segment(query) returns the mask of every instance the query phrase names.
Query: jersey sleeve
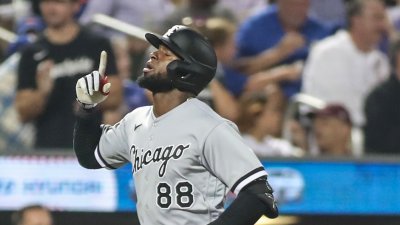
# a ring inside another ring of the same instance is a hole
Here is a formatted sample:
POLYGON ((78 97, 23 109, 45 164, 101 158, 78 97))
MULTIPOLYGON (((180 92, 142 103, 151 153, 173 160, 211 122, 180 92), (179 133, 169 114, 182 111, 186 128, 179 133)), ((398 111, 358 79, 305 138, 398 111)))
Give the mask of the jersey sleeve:
POLYGON ((238 194, 243 187, 256 179, 267 175, 266 171, 259 160, 254 153, 243 141, 235 125, 231 123, 227 122, 219 125, 210 132, 205 142, 202 158, 206 167, 225 184, 229 187, 232 192, 238 194))
POLYGON ((115 169, 120 167, 129 161, 130 157, 129 156, 129 149, 128 147, 125 129, 126 123, 124 118, 118 123, 112 126, 110 125, 102 125, 103 130, 98 144, 95 150, 94 154, 97 161, 103 168, 111 169, 115 169))

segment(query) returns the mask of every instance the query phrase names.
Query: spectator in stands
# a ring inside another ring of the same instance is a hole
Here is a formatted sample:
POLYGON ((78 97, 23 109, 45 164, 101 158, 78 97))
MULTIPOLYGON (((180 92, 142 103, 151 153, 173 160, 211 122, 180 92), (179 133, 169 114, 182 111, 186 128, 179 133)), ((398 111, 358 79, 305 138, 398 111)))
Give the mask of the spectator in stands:
POLYGON ((346 0, 311 0, 310 13, 311 16, 326 24, 331 27, 333 32, 338 28, 342 28, 345 24, 345 1, 348 1, 346 0))
POLYGON ((50 211, 45 207, 41 205, 28 205, 13 213, 11 218, 12 222, 13 225, 52 225, 53 223, 53 219, 50 211))
POLYGON ((38 36, 39 35, 40 35, 44 28, 43 22, 40 17, 34 16, 30 17, 28 17, 23 20, 18 24, 17 35, 17 39, 12 43, 8 46, 6 55, 7 57, 17 52, 23 48, 24 46, 37 40, 38 36))
MULTIPOLYGON (((297 62, 306 60, 310 46, 328 35, 328 29, 318 22, 308 16, 310 0, 277 0, 275 4, 265 8, 262 12, 244 21, 240 28, 237 36, 238 48, 238 60, 235 64, 238 70, 247 75, 251 75, 278 65, 290 65, 297 62)), ((300 80, 302 68, 296 65, 292 66, 291 75, 284 74, 275 78, 275 82, 279 82, 282 86, 285 96, 289 97, 299 92, 301 83, 300 80)), ((239 78, 237 82, 243 82, 239 78)))
POLYGON ((251 75, 247 77, 246 81, 244 84, 244 91, 254 91, 262 89, 270 84, 275 84, 280 82, 283 80, 289 81, 291 80, 293 81, 299 79, 300 73, 299 73, 303 68, 304 64, 302 61, 298 61, 298 62, 276 66, 270 69, 264 70, 251 75))
MULTIPOLYGON (((84 25, 90 24, 95 14, 104 14, 126 23, 141 27, 142 28, 153 31, 157 29, 159 25, 165 18, 169 14, 175 9, 174 1, 170 0, 149 0, 143 1, 121 0, 89 0, 86 8, 79 20, 84 25)), ((116 35, 116 31, 111 29, 102 27, 103 32, 106 29, 109 34, 116 35)))
POLYGON ((308 120, 307 122, 303 121, 305 117, 301 116, 298 112, 297 114, 294 118, 288 118, 288 121, 284 121, 288 123, 288 131, 286 132, 289 132, 287 139, 290 143, 304 150, 308 154, 312 154, 314 150, 309 148, 309 134, 310 128, 308 120))
POLYGON ((236 15, 238 19, 238 23, 240 23, 246 19, 250 16, 254 15, 256 13, 260 12, 263 8, 268 6, 269 4, 269 0, 253 0, 249 1, 237 0, 220 0, 221 5, 226 7, 231 10, 236 15))
POLYGON ((393 26, 394 29, 398 31, 400 30, 400 1, 398 0, 392 0, 390 1, 385 1, 387 10, 388 18, 388 19, 393 26))
POLYGON ((280 91, 278 86, 271 85, 262 91, 248 92, 242 95, 240 99, 240 110, 238 122, 238 126, 246 143, 251 147, 258 157, 279 156, 298 156, 302 155, 302 151, 292 145, 287 141, 279 138, 282 126, 283 112, 282 104, 283 98, 282 92, 280 91))
POLYGON ((218 62, 217 71, 214 79, 210 83, 197 97, 211 106, 217 113, 226 118, 233 121, 236 121, 238 114, 238 104, 235 98, 224 85, 225 74, 222 67, 228 63, 230 63, 236 53, 235 37, 236 25, 228 20, 221 18, 209 18, 203 25, 194 27, 198 30, 205 36, 206 36, 215 50, 218 62))
MULTIPOLYGON (((12 30, 14 22, 15 22, 14 13, 14 8, 11 3, 12 3, 12 0, 1 0, 0 3, 0 27, 1 27, 7 30, 12 30)), ((5 55, 9 42, 8 38, 2 35, 0 38, 0 62, 1 62, 5 59, 5 55)))
POLYGON ((348 112, 342 105, 338 104, 330 104, 324 108, 316 111, 310 114, 313 120, 313 126, 314 134, 318 151, 320 155, 339 156, 348 155, 352 155, 351 144, 351 135, 352 123, 348 112))
MULTIPOLYGON (((31 12, 36 16, 42 16, 42 13, 40 7, 40 2, 43 0, 30 0, 31 12)), ((78 11, 76 12, 75 17, 78 18, 80 17, 85 10, 88 3, 88 1, 92 1, 90 0, 78 0, 80 6, 78 11)))
POLYGON ((394 39, 395 39, 399 36, 400 26, 400 0, 385 0, 384 2, 386 7, 387 19, 387 25, 388 27, 387 32, 379 45, 380 50, 384 52, 384 53, 388 55, 390 51, 390 46, 394 39))
POLYGON ((343 30, 317 44, 313 49, 308 59, 304 73, 303 88, 303 92, 321 99, 327 102, 333 102, 342 104, 349 110, 353 123, 358 127, 363 127, 365 119, 363 111, 363 104, 366 97, 374 87, 386 79, 389 74, 389 64, 386 56, 377 49, 377 45, 386 31, 387 27, 384 4, 379 0, 355 0, 349 2, 347 6, 347 30, 343 30))
MULTIPOLYGON (((75 117, 74 107, 76 107, 75 92, 76 81, 83 75, 97 69, 101 50, 108 51, 108 59, 106 72, 112 85, 111 93, 106 103, 102 106, 102 110, 113 109, 120 105, 122 98, 121 81, 117 75, 113 51, 108 40, 80 27, 74 19, 74 15, 79 9, 79 0, 41 0, 40 7, 43 17, 47 26, 42 36, 34 43, 28 46, 22 53, 18 71, 18 80, 15 104, 22 122, 34 121, 36 128, 36 148, 59 148, 72 149, 72 136, 75 117)), ((103 119, 101 109, 92 119, 97 120, 103 119)))
POLYGON ((162 33, 174 25, 181 24, 186 25, 195 24, 196 26, 204 24, 208 18, 216 17, 220 17, 228 20, 235 23, 237 22, 236 16, 232 11, 225 7, 219 4, 219 0, 186 0, 183 4, 179 6, 170 14, 166 18, 164 22, 160 28, 159 27, 159 32, 162 33))
POLYGON ((365 131, 365 149, 367 153, 385 153, 396 154, 400 153, 400 83, 400 40, 398 37, 392 44, 390 50, 391 50, 390 59, 392 66, 392 74, 386 81, 375 88, 367 98, 365 105, 366 122, 365 131))
POLYGON ((90 28, 96 31, 104 34, 113 39, 113 43, 127 41, 129 46, 125 47, 129 54, 131 68, 130 69, 131 73, 129 79, 136 80, 139 75, 141 75, 144 64, 147 60, 148 52, 146 51, 149 46, 147 42, 139 38, 132 36, 128 36, 121 32, 114 29, 93 23, 92 20, 95 14, 104 14, 120 21, 151 31, 157 31, 167 15, 168 15, 176 8, 176 4, 181 4, 176 0, 147 0, 143 1, 127 0, 90 0, 87 5, 86 9, 83 14, 79 19, 79 22, 84 25, 90 25, 90 28))

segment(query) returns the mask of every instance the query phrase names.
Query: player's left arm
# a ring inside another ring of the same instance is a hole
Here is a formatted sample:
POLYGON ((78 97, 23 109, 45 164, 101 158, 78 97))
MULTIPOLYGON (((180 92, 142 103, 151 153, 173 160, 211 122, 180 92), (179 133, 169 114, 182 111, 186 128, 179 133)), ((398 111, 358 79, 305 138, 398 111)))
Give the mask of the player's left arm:
POLYGON ((95 117, 94 118, 97 108, 85 109, 81 106, 74 128, 73 147, 80 165, 85 168, 90 169, 97 169, 101 168, 116 169, 122 166, 129 161, 130 156, 128 151, 126 130, 125 126, 126 124, 126 117, 114 125, 101 125, 101 118, 95 117))
POLYGON ((273 191, 268 183, 266 175, 255 180, 242 189, 239 193, 237 197, 225 211, 221 215, 219 218, 208 224, 211 225, 244 225, 255 224, 263 214, 270 218, 276 218, 279 214, 279 212, 273 195, 273 191))
POLYGON ((75 124, 73 140, 73 147, 79 162, 81 166, 90 169, 96 169, 104 167, 112 169, 116 168, 124 164, 128 160, 123 148, 120 143, 124 143, 120 140, 124 133, 123 126, 119 126, 119 123, 114 126, 105 126, 101 127, 101 122, 99 118, 93 115, 98 109, 97 105, 104 102, 109 96, 111 84, 105 75, 107 62, 107 52, 103 51, 100 56, 99 69, 79 79, 76 85, 76 92, 77 100, 80 106, 77 115, 77 119, 75 124), (101 143, 103 148, 105 145, 105 150, 100 148, 101 143), (112 142, 116 142, 113 146, 112 142), (107 149, 112 149, 111 151, 107 149))
POLYGON ((203 151, 203 164, 235 193, 237 197, 224 213, 216 220, 209 225, 243 225, 254 224, 263 214, 270 218, 274 218, 278 216, 278 209, 275 202, 272 189, 267 181, 267 174, 264 168, 258 159, 249 147, 245 145, 236 127, 232 124, 228 122, 221 124, 215 128, 211 132, 207 137, 203 151), (230 140, 228 141, 220 141, 222 140, 230 140))

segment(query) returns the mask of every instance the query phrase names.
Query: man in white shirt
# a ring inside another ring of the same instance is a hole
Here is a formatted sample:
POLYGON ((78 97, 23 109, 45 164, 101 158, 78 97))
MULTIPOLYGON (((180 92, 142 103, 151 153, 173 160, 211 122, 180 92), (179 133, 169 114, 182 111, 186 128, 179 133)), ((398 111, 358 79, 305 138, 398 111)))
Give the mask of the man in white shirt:
POLYGON ((316 45, 312 50, 304 71, 304 77, 302 91, 326 101, 329 103, 338 103, 342 104, 349 109, 354 125, 360 127, 364 125, 365 119, 363 112, 363 107, 365 99, 369 92, 378 84, 385 80, 389 74, 389 65, 387 57, 377 49, 377 45, 387 29, 385 8, 382 2, 378 0, 356 0, 351 2, 347 6, 347 30, 343 30, 332 36, 325 39, 316 45))

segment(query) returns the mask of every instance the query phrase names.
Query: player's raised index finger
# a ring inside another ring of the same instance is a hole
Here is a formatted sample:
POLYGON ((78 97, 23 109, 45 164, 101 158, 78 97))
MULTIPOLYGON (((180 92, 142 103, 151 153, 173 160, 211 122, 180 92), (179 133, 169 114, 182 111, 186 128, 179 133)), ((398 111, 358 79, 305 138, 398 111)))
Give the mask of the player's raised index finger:
POLYGON ((102 75, 102 78, 105 74, 106 67, 107 61, 107 52, 103 50, 101 53, 100 58, 99 68, 98 70, 101 77, 102 75))

